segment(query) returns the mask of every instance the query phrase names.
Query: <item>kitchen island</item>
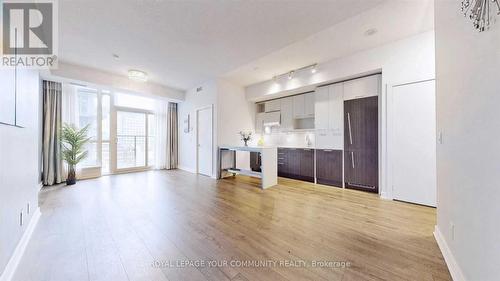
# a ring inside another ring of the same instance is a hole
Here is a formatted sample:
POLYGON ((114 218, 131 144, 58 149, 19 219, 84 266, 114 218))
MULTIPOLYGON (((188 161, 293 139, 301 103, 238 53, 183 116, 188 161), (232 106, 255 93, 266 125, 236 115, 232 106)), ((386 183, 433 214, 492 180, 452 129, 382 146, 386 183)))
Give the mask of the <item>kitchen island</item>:
POLYGON ((261 178, 261 188, 264 189, 277 185, 278 172, 277 163, 277 147, 253 146, 220 146, 218 154, 219 163, 218 176, 219 179, 223 178, 228 175, 233 175, 241 174, 253 177, 261 178), (261 163, 260 172, 236 168, 236 151, 251 152, 260 153, 261 163))

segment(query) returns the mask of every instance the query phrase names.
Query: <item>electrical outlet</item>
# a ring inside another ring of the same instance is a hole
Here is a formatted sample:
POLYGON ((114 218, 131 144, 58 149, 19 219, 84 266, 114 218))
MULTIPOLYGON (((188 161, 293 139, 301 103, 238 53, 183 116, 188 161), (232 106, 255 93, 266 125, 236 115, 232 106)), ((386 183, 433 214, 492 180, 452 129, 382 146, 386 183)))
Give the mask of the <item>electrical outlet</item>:
POLYGON ((455 239, 455 226, 453 222, 450 222, 450 236, 452 237, 450 237, 453 242, 455 239))

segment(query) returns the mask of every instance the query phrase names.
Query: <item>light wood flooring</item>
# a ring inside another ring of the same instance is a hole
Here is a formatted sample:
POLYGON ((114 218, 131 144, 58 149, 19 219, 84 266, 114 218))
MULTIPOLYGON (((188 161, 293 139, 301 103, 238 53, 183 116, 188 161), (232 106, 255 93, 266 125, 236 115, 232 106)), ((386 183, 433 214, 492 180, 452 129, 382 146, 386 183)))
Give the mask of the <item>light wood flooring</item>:
POLYGON ((165 280, 413 280, 452 280, 432 234, 436 220, 436 209, 381 199, 372 194, 317 185, 280 178, 279 185, 264 191, 258 188, 258 180, 242 177, 230 178, 219 181, 181 171, 151 171, 140 173, 117 175, 82 181, 72 187, 60 186, 41 191, 40 198, 42 215, 14 278, 15 281, 126 280, 160 281, 165 280), (276 261, 276 265, 261 267, 251 266, 254 261, 276 261), (329 261, 332 263, 313 266, 315 261, 329 261), (185 261, 198 262, 204 264, 178 264, 185 261), (247 266, 238 266, 240 262, 248 262, 247 266), (220 264, 207 264, 214 261, 220 264))

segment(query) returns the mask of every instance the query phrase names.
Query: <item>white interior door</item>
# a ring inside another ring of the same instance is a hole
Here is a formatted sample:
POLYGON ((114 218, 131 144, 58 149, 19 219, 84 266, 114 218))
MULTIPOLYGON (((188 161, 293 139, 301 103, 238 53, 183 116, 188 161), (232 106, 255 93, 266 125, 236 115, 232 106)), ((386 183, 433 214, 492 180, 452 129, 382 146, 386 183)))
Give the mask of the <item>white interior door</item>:
POLYGON ((392 113, 390 135, 392 139, 388 148, 392 157, 392 179, 394 195, 394 199, 432 206, 436 206, 436 122, 435 99, 435 80, 393 87, 392 104, 392 113))
POLYGON ((198 173, 203 175, 212 176, 213 150, 213 140, 212 111, 212 107, 206 107, 208 108, 201 109, 197 111, 197 167, 198 173))

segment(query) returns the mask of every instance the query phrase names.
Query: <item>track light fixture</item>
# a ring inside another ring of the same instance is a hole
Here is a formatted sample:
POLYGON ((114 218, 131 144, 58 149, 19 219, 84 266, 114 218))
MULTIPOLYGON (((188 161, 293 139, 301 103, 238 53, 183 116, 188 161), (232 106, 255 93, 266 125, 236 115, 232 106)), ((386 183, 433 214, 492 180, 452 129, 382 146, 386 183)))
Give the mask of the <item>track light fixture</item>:
POLYGON ((311 65, 310 65, 296 69, 290 71, 285 73, 273 76, 272 79, 275 83, 276 82, 281 78, 285 76, 287 76, 288 80, 289 80, 293 79, 296 73, 299 72, 306 70, 311 70, 309 71, 313 74, 317 72, 317 64, 313 64, 311 65))

